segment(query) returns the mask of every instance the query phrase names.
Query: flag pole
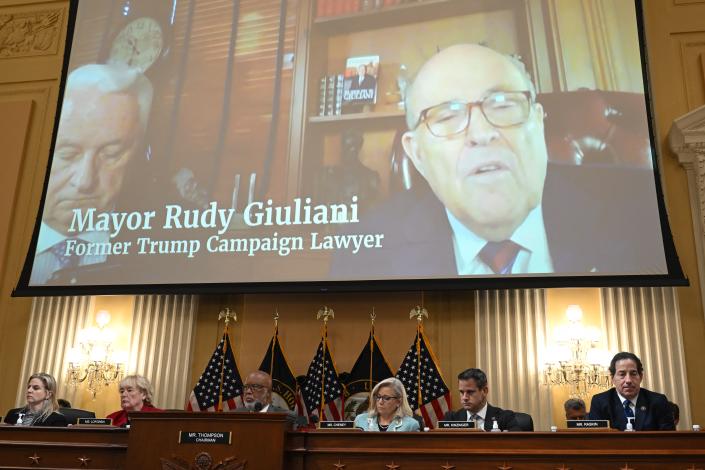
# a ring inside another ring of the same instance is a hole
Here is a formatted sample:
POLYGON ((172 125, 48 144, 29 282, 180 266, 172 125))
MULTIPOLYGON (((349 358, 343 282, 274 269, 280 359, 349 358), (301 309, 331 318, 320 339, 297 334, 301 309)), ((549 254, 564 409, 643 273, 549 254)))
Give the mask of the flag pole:
POLYGON ((269 372, 270 376, 273 376, 274 354, 275 346, 275 342, 278 341, 278 322, 279 316, 278 309, 275 309, 275 312, 273 316, 274 322, 274 335, 272 341, 271 349, 270 368, 269 372))
MULTIPOLYGON (((421 345, 422 325, 423 317, 428 318, 428 311, 422 306, 417 306, 410 311, 410 319, 416 318, 417 322, 416 348, 417 358, 417 402, 420 410, 422 401, 421 382, 421 345)), ((423 290, 422 292, 422 302, 423 300, 423 290)))
POLYGON ((216 410, 218 412, 222 412, 223 385, 224 371, 225 357, 229 341, 229 324, 232 318, 233 321, 237 321, 236 313, 229 308, 219 311, 218 321, 224 319, 225 324, 223 336, 224 336, 223 347, 223 351, 220 368, 220 375, 218 397, 218 402, 216 410))
POLYGON ((317 320, 323 319, 322 348, 322 364, 321 387, 321 399, 319 411, 319 422, 323 420, 323 413, 325 402, 325 374, 327 343, 327 323, 330 318, 334 318, 334 311, 325 305, 317 313, 317 320))
POLYGON ((371 321, 371 326, 370 345, 369 343, 370 349, 370 357, 369 376, 370 374, 369 381, 370 387, 372 387, 373 377, 373 366, 374 344, 374 325, 376 317, 375 308, 373 307, 370 315, 371 321))

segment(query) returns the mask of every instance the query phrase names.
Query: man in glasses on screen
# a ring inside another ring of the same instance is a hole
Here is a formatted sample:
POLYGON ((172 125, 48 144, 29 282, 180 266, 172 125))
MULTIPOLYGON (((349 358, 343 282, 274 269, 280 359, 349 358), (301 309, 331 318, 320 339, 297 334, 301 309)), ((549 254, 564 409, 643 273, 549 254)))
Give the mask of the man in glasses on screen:
MULTIPOLYGON (((457 44, 438 52, 421 66, 406 95, 406 130, 401 139, 404 151, 420 176, 414 190, 399 193, 367 216, 356 230, 362 234, 374 230, 384 233, 384 248, 346 257, 338 254, 331 264, 331 277, 357 276, 426 277, 479 276, 496 277, 529 274, 563 273, 574 274, 605 273, 609 274, 666 272, 652 172, 631 168, 581 166, 551 163, 544 133, 545 112, 522 61, 478 44, 457 44)), ((581 109, 568 109, 565 114, 581 113, 581 109)))
POLYGON ((151 106, 153 91, 150 81, 138 70, 118 65, 90 64, 78 68, 71 72, 67 79, 57 138, 52 160, 42 219, 30 284, 46 284, 60 270, 106 262, 107 254, 98 250, 81 250, 77 245, 91 243, 93 247, 107 246, 109 231, 88 231, 77 234, 69 231, 75 210, 95 209, 97 214, 114 210, 129 164, 136 156, 141 145, 151 106), (78 251, 91 251, 82 255, 78 251))
POLYGON ((407 123, 410 129, 403 137, 402 143, 407 154, 444 206, 453 232, 457 267, 460 274, 510 274, 516 272, 553 272, 540 204, 548 160, 543 130, 543 108, 535 99, 535 90, 528 76, 514 60, 480 45, 457 45, 446 49, 429 60, 421 69, 409 92, 407 100, 407 123))

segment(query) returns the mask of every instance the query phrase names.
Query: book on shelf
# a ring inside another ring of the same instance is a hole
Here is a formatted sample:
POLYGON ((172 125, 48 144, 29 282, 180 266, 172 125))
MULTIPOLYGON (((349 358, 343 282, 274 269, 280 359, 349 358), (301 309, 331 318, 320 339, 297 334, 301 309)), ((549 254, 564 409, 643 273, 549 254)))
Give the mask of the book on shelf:
POLYGON ((316 15, 317 18, 326 17, 332 17, 345 15, 359 12, 385 8, 403 3, 415 3, 423 0, 317 0, 316 15))
POLYGON ((344 77, 342 103, 342 113, 360 112, 367 106, 374 104, 377 100, 377 84, 379 69, 379 55, 366 55, 368 56, 349 57, 346 62, 344 77))
POLYGON ((318 116, 325 116, 326 112, 326 103, 327 81, 328 77, 325 75, 320 78, 319 97, 319 109, 318 116))
POLYGON ((336 77, 335 95, 334 114, 338 115, 342 114, 343 90, 344 86, 344 74, 337 74, 336 77))
POLYGON ((325 101, 326 105, 326 110, 325 115, 333 115, 335 112, 335 104, 336 90, 335 90, 337 78, 336 74, 332 74, 327 76, 327 80, 326 97, 325 101))
POLYGON ((319 88, 319 99, 318 116, 340 115, 342 111, 344 74, 332 74, 321 77, 319 88))

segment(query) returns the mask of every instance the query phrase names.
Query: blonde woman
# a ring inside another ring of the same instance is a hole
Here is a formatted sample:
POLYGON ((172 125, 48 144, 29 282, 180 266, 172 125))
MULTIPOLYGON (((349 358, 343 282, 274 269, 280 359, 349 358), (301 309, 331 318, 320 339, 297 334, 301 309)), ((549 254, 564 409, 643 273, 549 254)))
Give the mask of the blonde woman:
POLYGON ((133 411, 151 412, 152 411, 163 411, 153 406, 153 392, 152 387, 148 379, 140 375, 129 375, 122 379, 119 385, 119 390, 121 402, 121 410, 111 413, 106 417, 112 419, 112 425, 122 427, 128 425, 128 412, 133 411))
POLYGON ((29 379, 27 384, 26 399, 26 406, 10 410, 5 418, 5 423, 20 426, 67 426, 68 422, 65 416, 58 412, 59 406, 57 402, 56 393, 57 386, 54 377, 45 373, 34 373, 29 379))
POLYGON ((354 426, 365 431, 379 432, 377 431, 388 432, 419 431, 419 424, 413 417, 413 413, 408 403, 406 392, 401 381, 393 377, 380 382, 372 389, 368 411, 357 416, 354 422, 354 426))

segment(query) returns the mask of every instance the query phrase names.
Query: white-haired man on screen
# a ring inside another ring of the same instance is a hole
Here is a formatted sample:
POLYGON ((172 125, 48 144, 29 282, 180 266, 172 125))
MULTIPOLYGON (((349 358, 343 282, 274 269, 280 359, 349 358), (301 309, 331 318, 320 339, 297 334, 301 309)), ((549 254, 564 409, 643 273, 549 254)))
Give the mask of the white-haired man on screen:
POLYGON ((573 274, 646 274, 666 272, 660 230, 653 173, 626 168, 598 168, 551 164, 544 134, 544 108, 537 98, 535 88, 521 61, 478 44, 456 44, 438 52, 421 66, 406 95, 406 118, 408 130, 402 136, 403 149, 430 190, 395 194, 387 203, 365 215, 355 233, 384 233, 383 248, 362 251, 352 256, 337 253, 331 266, 331 278, 497 276, 556 273, 573 274))
POLYGON ((107 242, 109 234, 103 231, 76 233, 68 232, 76 209, 104 212, 113 210, 130 162, 136 157, 146 128, 152 101, 153 89, 149 80, 139 71, 122 65, 88 64, 71 71, 67 79, 57 138, 52 160, 42 219, 30 284, 46 284, 55 273, 63 269, 105 262, 107 255, 93 254, 78 256, 67 249, 67 241, 73 239, 79 242, 107 242))

